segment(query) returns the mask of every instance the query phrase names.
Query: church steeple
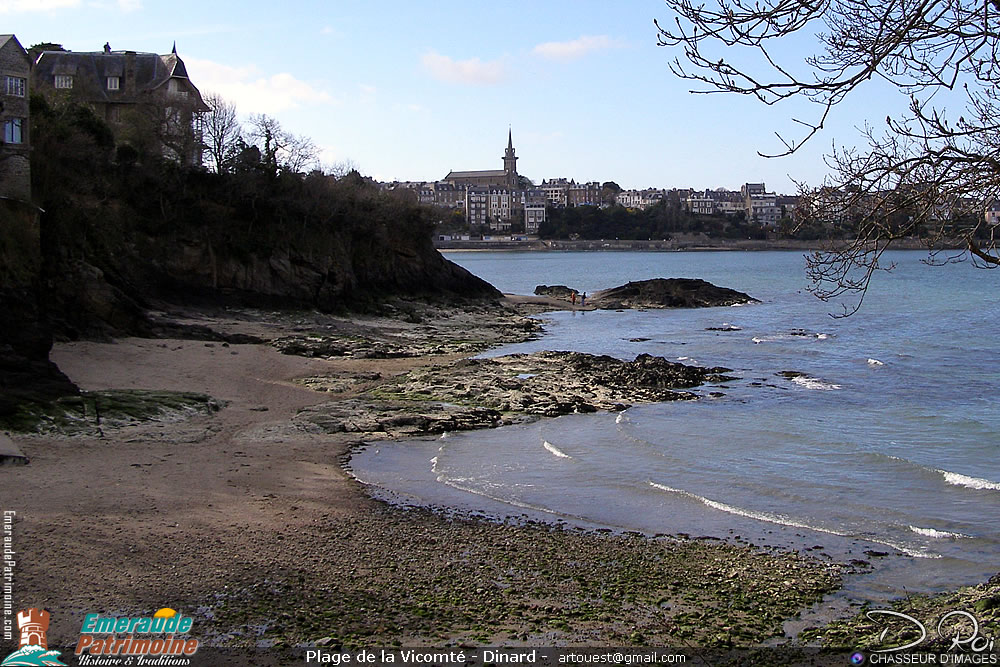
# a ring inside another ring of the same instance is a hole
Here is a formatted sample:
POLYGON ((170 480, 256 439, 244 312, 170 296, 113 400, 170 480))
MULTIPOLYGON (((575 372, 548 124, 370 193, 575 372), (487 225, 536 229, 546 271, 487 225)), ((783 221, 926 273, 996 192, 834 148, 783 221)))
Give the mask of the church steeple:
POLYGON ((516 163, 517 159, 512 142, 512 132, 509 127, 508 139, 508 143, 503 160, 504 167, 508 187, 512 188, 516 188, 518 184, 518 177, 516 169, 516 163))

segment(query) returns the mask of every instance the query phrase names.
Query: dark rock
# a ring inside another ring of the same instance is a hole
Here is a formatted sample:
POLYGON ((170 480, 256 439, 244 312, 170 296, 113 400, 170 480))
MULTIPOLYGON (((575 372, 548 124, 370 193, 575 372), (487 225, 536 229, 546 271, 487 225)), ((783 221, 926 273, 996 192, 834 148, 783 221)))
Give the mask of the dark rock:
POLYGON ((682 308, 728 306, 756 302, 757 300, 744 293, 731 289, 719 287, 700 279, 658 279, 630 282, 625 285, 597 292, 587 301, 597 307, 604 309, 635 308, 682 308))
POLYGON ((571 299, 573 293, 578 291, 563 285, 547 286, 549 285, 537 285, 534 291, 534 295, 545 296, 567 300, 571 299))
POLYGON ((64 396, 78 394, 78 388, 47 358, 53 342, 53 333, 46 306, 49 302, 43 287, 39 212, 32 207, 9 200, 0 199, 0 222, 3 230, 0 234, 0 380, 0 418, 11 415, 24 403, 43 403, 64 396))

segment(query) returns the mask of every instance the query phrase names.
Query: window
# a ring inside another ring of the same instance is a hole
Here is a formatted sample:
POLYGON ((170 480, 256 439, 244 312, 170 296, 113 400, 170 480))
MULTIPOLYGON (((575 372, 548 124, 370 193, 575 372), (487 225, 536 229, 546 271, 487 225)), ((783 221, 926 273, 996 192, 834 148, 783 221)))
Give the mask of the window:
POLYGON ((107 79, 107 89, 110 90, 116 91, 120 89, 120 77, 116 76, 108 76, 107 79))
POLYGON ((18 118, 11 118, 4 122, 3 131, 4 129, 3 139, 5 143, 14 144, 19 144, 23 143, 23 125, 24 119, 18 118))
POLYGON ((56 75, 54 79, 54 87, 58 89, 71 89, 73 86, 73 76, 69 75, 56 75))
POLYGON ((110 122, 117 123, 121 121, 120 105, 115 105, 109 105, 108 110, 108 119, 110 122))
POLYGON ((7 75, 5 83, 5 94, 20 97, 24 97, 26 93, 26 79, 7 75))

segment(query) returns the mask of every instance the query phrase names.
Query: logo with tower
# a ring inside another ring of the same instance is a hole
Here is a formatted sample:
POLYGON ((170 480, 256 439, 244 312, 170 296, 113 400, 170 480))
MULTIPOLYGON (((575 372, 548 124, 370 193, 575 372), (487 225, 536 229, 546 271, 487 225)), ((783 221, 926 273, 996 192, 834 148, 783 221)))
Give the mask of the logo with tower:
POLYGON ((30 667, 56 665, 66 665, 58 659, 60 651, 48 650, 46 634, 49 626, 50 615, 47 611, 36 608, 29 608, 18 612, 17 618, 20 634, 19 649, 0 662, 0 667, 26 666, 30 667))

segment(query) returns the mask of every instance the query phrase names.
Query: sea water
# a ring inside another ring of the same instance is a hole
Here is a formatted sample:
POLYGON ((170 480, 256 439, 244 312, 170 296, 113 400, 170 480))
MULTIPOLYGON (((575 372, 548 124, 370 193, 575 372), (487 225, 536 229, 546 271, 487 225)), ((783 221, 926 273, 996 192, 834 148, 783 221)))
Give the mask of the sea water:
POLYGON ((440 506, 498 516, 524 516, 583 526, 714 537, 798 549, 840 560, 868 560, 875 570, 848 580, 844 595, 878 601, 910 592, 932 592, 980 582, 1000 571, 1000 352, 993 330, 1000 314, 1000 272, 977 269, 966 263, 928 267, 921 252, 888 253, 895 270, 876 276, 859 313, 838 320, 839 304, 821 302, 808 293, 801 252, 595 253, 511 253, 451 253, 449 257, 508 293, 531 294, 536 284, 563 284, 587 292, 653 277, 695 277, 749 293, 763 303, 736 307, 679 310, 559 312, 542 315, 547 330, 543 339, 489 351, 488 356, 548 349, 608 354, 627 360, 645 352, 689 364, 732 368, 737 381, 699 388, 700 400, 635 406, 622 413, 574 415, 492 430, 449 434, 439 439, 373 444, 354 456, 351 469, 376 495, 401 502, 440 506))

